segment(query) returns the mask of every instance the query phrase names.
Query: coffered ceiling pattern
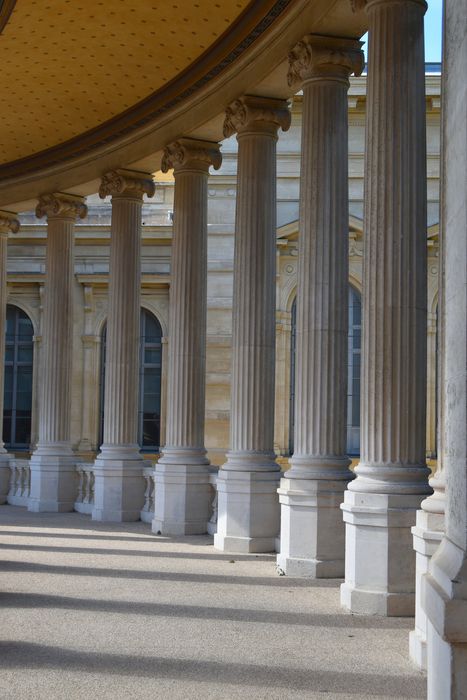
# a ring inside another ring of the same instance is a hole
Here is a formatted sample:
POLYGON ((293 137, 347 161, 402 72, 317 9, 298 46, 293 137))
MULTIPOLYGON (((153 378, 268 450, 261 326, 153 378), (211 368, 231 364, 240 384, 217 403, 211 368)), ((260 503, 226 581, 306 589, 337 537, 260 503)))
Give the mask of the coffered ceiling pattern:
POLYGON ((250 0, 198 0, 194 3, 182 0, 89 0, 17 0, 0 35, 0 88, 5 98, 0 133, 0 162, 13 161, 55 146, 94 128, 128 110, 168 83, 204 54, 226 31, 250 3, 250 0))

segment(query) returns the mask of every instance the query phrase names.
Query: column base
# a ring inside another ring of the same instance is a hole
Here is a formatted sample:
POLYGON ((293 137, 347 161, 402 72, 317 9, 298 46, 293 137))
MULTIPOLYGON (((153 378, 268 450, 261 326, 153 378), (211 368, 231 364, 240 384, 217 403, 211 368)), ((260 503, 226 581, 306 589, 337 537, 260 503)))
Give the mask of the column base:
POLYGON ((209 463, 205 456, 205 450, 173 450, 164 450, 164 455, 158 462, 155 469, 155 511, 152 523, 152 531, 156 534, 176 536, 206 534, 210 512, 210 478, 209 463))
POLYGON ((444 528, 444 515, 418 510, 416 526, 412 528, 413 542, 413 547, 416 553, 416 573, 415 578, 416 596, 415 629, 411 631, 409 641, 410 657, 414 664, 421 670, 426 670, 427 619, 426 614, 422 606, 421 595, 421 586, 422 578, 428 571, 430 559, 441 542, 444 528))
POLYGON ((137 447, 107 447, 103 445, 101 451, 94 463, 94 507, 92 511, 92 519, 96 521, 109 522, 126 522, 140 520, 140 513, 144 503, 145 483, 143 475, 143 468, 151 465, 142 459, 137 447))
POLYGON ((336 481, 306 479, 282 478, 278 491, 281 508, 281 530, 280 553, 277 558, 277 566, 281 573, 292 576, 316 578, 343 578, 345 569, 345 529, 340 508, 348 480, 352 477, 349 472, 349 479, 336 481))
POLYGON ((412 545, 411 527, 415 524, 416 513, 425 495, 364 493, 347 490, 342 507, 346 531, 345 582, 341 588, 341 604, 351 612, 392 616, 413 616, 415 609, 415 555, 412 545))
POLYGON ((217 532, 214 536, 214 547, 220 550, 237 553, 275 552, 275 542, 280 526, 280 513, 277 489, 281 472, 245 472, 220 469, 217 478, 218 504, 218 517, 217 532))
POLYGON ((0 505, 7 503, 8 494, 10 486, 11 475, 10 462, 15 459, 3 448, 3 451, 0 452, 0 505))
POLYGON ((427 650, 428 700, 438 700, 438 698, 464 698, 467 685, 467 554, 458 545, 444 537, 440 546, 432 557, 428 573, 422 578, 422 605, 428 618, 427 633, 427 650))
POLYGON ((79 460, 73 453, 70 448, 65 447, 59 448, 39 446, 30 459, 30 494, 28 502, 28 510, 32 512, 69 512, 73 511, 77 493, 78 484, 76 466, 79 460))

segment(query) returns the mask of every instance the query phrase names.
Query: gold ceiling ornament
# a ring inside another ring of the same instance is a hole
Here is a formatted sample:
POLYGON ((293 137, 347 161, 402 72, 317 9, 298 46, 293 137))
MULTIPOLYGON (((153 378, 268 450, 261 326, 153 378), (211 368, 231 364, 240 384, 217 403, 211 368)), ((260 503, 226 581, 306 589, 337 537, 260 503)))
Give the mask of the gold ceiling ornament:
POLYGON ((165 147, 161 165, 162 172, 166 173, 173 168, 176 172, 183 169, 195 169, 208 171, 209 167, 213 166, 216 171, 220 168, 222 161, 222 157, 218 143, 189 138, 181 138, 165 147))
POLYGON ((0 233, 5 234, 11 233, 15 234, 19 232, 20 227, 20 223, 18 219, 16 214, 8 211, 0 210, 0 233))
POLYGON ((288 53, 289 68, 287 76, 288 85, 292 87, 311 79, 327 77, 348 81, 351 74, 358 76, 362 73, 364 66, 364 55, 361 49, 362 43, 357 40, 345 39, 316 35, 307 35, 288 53))
POLYGON ((87 207, 84 198, 79 196, 66 193, 49 193, 40 196, 35 212, 36 217, 40 219, 47 215, 47 219, 56 218, 82 219, 86 217, 87 213, 87 207))
POLYGON ((147 173, 123 169, 115 169, 103 175, 99 191, 100 198, 103 199, 110 195, 114 197, 123 196, 141 199, 145 193, 149 197, 153 197, 155 192, 155 185, 151 175, 147 173))
POLYGON ((264 130, 267 124, 272 132, 280 128, 285 132, 289 129, 291 121, 291 116, 287 100, 257 96, 246 95, 236 100, 227 107, 225 114, 225 119, 223 127, 223 135, 227 138, 238 132, 249 130, 264 130))

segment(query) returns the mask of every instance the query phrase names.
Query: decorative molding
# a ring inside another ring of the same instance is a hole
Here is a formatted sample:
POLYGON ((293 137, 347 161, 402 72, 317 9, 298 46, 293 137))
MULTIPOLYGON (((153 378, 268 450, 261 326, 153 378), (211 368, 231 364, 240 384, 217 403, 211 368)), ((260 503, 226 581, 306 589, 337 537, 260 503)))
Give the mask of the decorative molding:
POLYGON ((20 222, 16 217, 15 213, 3 210, 0 210, 0 233, 7 233, 5 234, 11 233, 17 234, 20 228, 20 222))
POLYGON ((142 198, 144 194, 151 198, 155 192, 155 184, 150 174, 123 169, 115 169, 103 175, 99 191, 100 198, 103 199, 107 196, 124 196, 136 198, 142 198))
POLYGON ((82 219, 86 217, 87 213, 87 207, 84 198, 79 196, 63 193, 48 193, 40 196, 35 212, 36 217, 40 219, 47 215, 47 219, 54 218, 69 218, 74 220, 78 218, 82 219))
POLYGON ((270 27, 294 0, 254 0, 226 32, 201 57, 165 86, 125 112, 107 121, 101 125, 65 142, 39 152, 28 157, 7 163, 0 167, 0 180, 20 176, 62 163, 75 157, 87 154, 104 144, 108 144, 149 124, 177 106, 214 80, 240 56, 270 27))
MULTIPOLYGON (((353 12, 359 12, 367 8, 371 5, 377 3, 384 4, 384 0, 350 0, 350 4, 353 12)), ((427 10, 427 3, 423 0, 405 0, 405 1, 414 3, 423 6, 427 10)))
POLYGON ((284 132, 289 129, 291 122, 291 114, 286 100, 257 96, 250 96, 246 95, 236 100, 227 107, 223 130, 224 137, 228 138, 234 134, 240 132, 254 128, 265 131, 273 129, 275 133, 280 126, 284 132))
POLYGON ((218 143, 189 138, 181 138, 165 147, 161 165, 162 172, 166 173, 172 168, 176 171, 184 169, 192 169, 201 170, 207 172, 211 164, 216 171, 220 168, 222 161, 222 157, 218 143))
POLYGON ((0 0, 0 35, 8 21, 13 10, 16 4, 16 0, 0 0))
POLYGON ((358 77, 362 73, 364 66, 364 57, 361 47, 363 43, 357 40, 336 38, 318 35, 307 35, 288 53, 289 67, 287 79, 289 87, 311 79, 327 78, 340 79, 347 82, 352 73, 358 77))

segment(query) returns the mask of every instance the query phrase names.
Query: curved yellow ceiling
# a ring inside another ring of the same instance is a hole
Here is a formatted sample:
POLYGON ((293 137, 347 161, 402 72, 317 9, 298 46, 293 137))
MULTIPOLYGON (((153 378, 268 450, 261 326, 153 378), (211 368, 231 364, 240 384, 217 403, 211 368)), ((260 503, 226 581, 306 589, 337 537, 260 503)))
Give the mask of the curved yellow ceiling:
POLYGON ((168 83, 200 57, 228 28, 249 4, 250 0, 130 0, 18 0, 0 36, 0 88, 2 96, 10 95, 9 108, 2 110, 0 134, 0 162, 14 161, 55 146, 94 128, 124 112, 168 83))

